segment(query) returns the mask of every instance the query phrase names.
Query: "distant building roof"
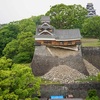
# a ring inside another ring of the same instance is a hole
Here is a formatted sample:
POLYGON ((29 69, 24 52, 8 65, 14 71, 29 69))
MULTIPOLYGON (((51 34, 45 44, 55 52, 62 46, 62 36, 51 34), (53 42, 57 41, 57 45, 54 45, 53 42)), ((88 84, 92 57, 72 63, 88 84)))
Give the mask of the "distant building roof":
POLYGON ((91 3, 87 3, 87 5, 89 5, 93 6, 93 4, 91 3))
POLYGON ((35 38, 46 38, 50 39, 51 37, 51 39, 55 38, 54 35, 36 35, 35 38))
POLYGON ((65 30, 61 29, 62 30, 57 29, 56 31, 55 29, 55 39, 58 40, 62 40, 62 41, 70 39, 69 40, 77 39, 81 39, 80 30, 78 29, 69 29, 65 30))
POLYGON ((46 40, 46 39, 50 40, 63 41, 76 40, 82 39, 81 38, 81 37, 79 29, 71 29, 65 30, 59 29, 61 30, 58 29, 56 30, 55 31, 52 35, 47 34, 49 35, 43 35, 45 34, 40 35, 36 34, 38 35, 35 35, 35 39, 36 38, 40 40, 43 39, 41 40, 46 40))
POLYGON ((42 19, 40 20, 45 22, 46 20, 46 22, 49 21, 50 23, 50 17, 48 16, 43 16, 40 18, 42 19))

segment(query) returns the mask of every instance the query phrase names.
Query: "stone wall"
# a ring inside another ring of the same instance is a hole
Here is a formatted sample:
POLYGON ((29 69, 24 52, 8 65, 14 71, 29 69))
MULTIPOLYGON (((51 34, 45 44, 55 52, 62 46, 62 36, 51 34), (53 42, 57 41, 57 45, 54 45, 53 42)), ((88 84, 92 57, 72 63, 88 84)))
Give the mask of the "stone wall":
POLYGON ((41 85, 41 97, 44 98, 46 97, 47 98, 51 96, 52 95, 61 95, 65 96, 71 94, 76 98, 85 98, 87 95, 87 91, 91 89, 96 89, 97 90, 97 94, 100 98, 100 83, 75 83, 73 84, 61 84, 47 85, 41 85))
POLYGON ((82 51, 83 58, 90 62, 92 64, 100 70, 100 47, 84 47, 83 46, 82 51))
POLYGON ((77 70, 86 75, 88 75, 86 70, 85 67, 83 60, 83 58, 85 59, 93 65, 100 70, 100 47, 82 47, 82 55, 81 57, 81 53, 76 51, 75 52, 71 51, 64 50, 56 48, 48 48, 44 46, 40 47, 42 46, 37 46, 36 48, 35 46, 35 51, 31 65, 33 72, 33 74, 39 76, 43 75, 49 71, 54 67, 61 65, 66 65, 77 70))
MULTIPOLYGON (((35 48, 35 52, 31 65, 34 75, 40 76, 43 75, 49 71, 54 67, 56 67, 60 65, 66 65, 86 75, 87 74, 88 74, 85 66, 83 60, 83 58, 90 62, 91 63, 99 69, 100 69, 100 47, 83 47, 82 50, 82 57, 79 52, 75 51, 76 52, 70 51, 64 50, 64 49, 48 48, 44 46, 42 47, 37 47, 35 48)), ((62 95, 67 96, 65 95, 71 94, 76 98, 85 98, 87 95, 87 91, 91 89, 96 89, 99 96, 100 96, 100 83, 70 83, 72 84, 68 84, 48 85, 41 85, 41 97, 46 97, 46 98, 51 96, 52 95, 62 95)))
POLYGON ((74 51, 68 50, 57 48, 52 48, 44 46, 37 46, 36 48, 35 46, 35 51, 31 65, 33 72, 33 74, 37 76, 41 76, 45 74, 49 71, 54 67, 56 67, 60 65, 66 65, 76 70, 77 70, 82 73, 86 75, 88 75, 88 73, 84 64, 82 56, 81 56, 79 51, 74 51))

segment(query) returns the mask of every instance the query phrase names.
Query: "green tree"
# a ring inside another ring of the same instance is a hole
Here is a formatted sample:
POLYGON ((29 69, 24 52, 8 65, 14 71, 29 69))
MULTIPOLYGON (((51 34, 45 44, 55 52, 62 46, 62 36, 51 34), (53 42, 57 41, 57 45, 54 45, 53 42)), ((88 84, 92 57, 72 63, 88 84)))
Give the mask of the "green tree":
POLYGON ((82 24, 85 18, 86 18, 85 15, 87 15, 87 10, 83 7, 80 5, 70 5, 59 4, 52 6, 51 9, 45 14, 51 17, 51 23, 55 28, 60 29, 65 29, 68 28, 66 29, 73 28, 81 28, 82 26, 82 24))
POLYGON ((95 38, 99 38, 100 36, 100 16, 94 16, 96 17, 91 17, 86 19, 83 24, 82 27, 82 35, 85 37, 95 38))
POLYGON ((18 50, 18 54, 14 57, 14 61, 18 62, 16 63, 27 62, 31 62, 32 60, 33 55, 34 51, 34 41, 33 34, 30 32, 20 32, 22 33, 18 34, 17 38, 18 38, 19 45, 18 50), (18 59, 18 60, 17 61, 17 59, 18 59))
MULTIPOLYGON (((35 34, 36 29, 36 25, 40 23, 40 19, 41 15, 39 16, 32 16, 31 18, 25 19, 19 21, 11 22, 10 23, 5 25, 1 25, 0 30, 0 57, 5 56, 8 58, 9 58, 13 59, 16 54, 16 57, 18 57, 22 55, 23 57, 25 57, 24 54, 26 54, 27 60, 28 58, 28 53, 29 55, 29 59, 32 59, 33 54, 34 50, 33 44, 34 44, 33 34, 35 34), (25 53, 24 53, 20 54, 22 53, 20 51, 24 52, 25 49, 25 53), (31 36, 29 38, 29 36, 31 32, 31 36), (19 34, 21 35, 17 37, 18 34, 19 34), (21 50, 24 49, 23 51, 21 50), (27 34, 28 32, 28 36, 27 34), (27 45, 27 49, 26 47, 27 45), (18 49, 19 47, 19 51, 18 49), (29 47, 30 46, 32 47, 29 47)), ((28 60, 30 61, 32 60, 28 60)), ((23 59, 24 61, 24 58, 23 59)))
POLYGON ((3 56, 2 53, 3 49, 5 51, 4 49, 6 45, 14 39, 16 39, 18 34, 22 32, 32 32, 30 33, 35 34, 36 29, 36 25, 40 23, 40 19, 41 15, 40 16, 36 16, 26 19, 21 20, 19 21, 11 22, 8 24, 4 25, 0 25, 1 26, 0 29, 0 57, 3 56))
POLYGON ((13 40, 7 44, 3 51, 4 57, 5 55, 8 59, 9 58, 13 59, 14 62, 19 63, 31 62, 33 56, 34 50, 34 41, 33 34, 30 32, 22 32, 20 33, 19 33, 16 40, 13 40))
POLYGON ((10 23, 10 24, 5 25, 4 27, 0 29, 0 56, 2 56, 2 52, 6 45, 7 44, 13 40, 14 39, 16 39, 18 32, 19 34, 19 29, 18 25, 10 23))
POLYGON ((18 53, 18 54, 14 56, 13 61, 13 62, 18 63, 30 63, 32 60, 33 56, 34 55, 29 53, 29 52, 22 52, 18 53))
POLYGON ((31 32, 35 34, 36 29, 36 25, 31 18, 27 19, 24 19, 20 21, 19 22, 19 27, 21 33, 22 31, 25 32, 31 32))
POLYGON ((14 39, 16 40, 13 40, 7 44, 3 51, 3 55, 7 57, 8 58, 14 59, 12 58, 18 53, 18 49, 19 45, 18 40, 14 39))
POLYGON ((33 16, 30 18, 36 25, 40 25, 41 21, 40 20, 42 15, 38 15, 40 16, 33 16))
POLYGON ((32 73, 31 68, 28 66, 23 65, 13 64, 11 59, 7 59, 4 57, 3 56, 0 60, 0 100, 21 100, 19 99, 24 100, 31 100, 33 94, 34 95, 40 95, 39 89, 40 87, 40 80, 39 78, 35 78, 32 73))

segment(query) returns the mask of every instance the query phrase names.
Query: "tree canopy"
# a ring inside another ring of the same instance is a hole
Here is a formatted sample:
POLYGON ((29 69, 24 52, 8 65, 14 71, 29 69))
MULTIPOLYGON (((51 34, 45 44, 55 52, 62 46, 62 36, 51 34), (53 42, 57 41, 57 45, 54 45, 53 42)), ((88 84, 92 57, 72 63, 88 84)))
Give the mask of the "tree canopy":
POLYGON ((91 17, 86 19, 85 20, 82 26, 82 35, 86 37, 95 38, 100 38, 100 16, 93 16, 95 17, 91 17))
POLYGON ((31 100, 33 94, 34 95, 40 95, 40 90, 39 92, 40 86, 40 80, 39 78, 35 78, 32 73, 31 68, 28 67, 30 66, 21 65, 17 64, 13 64, 11 59, 6 59, 5 57, 1 57, 3 58, 0 58, 0 100, 31 100))
POLYGON ((77 28, 81 28, 82 26, 82 24, 84 20, 85 19, 87 14, 87 10, 83 7, 80 5, 70 5, 59 4, 52 6, 48 12, 47 11, 46 15, 50 16, 51 19, 51 23, 55 28, 60 29, 64 29, 77 28))
POLYGON ((19 27, 21 33, 22 31, 25 32, 31 32, 35 34, 36 29, 36 25, 31 18, 27 19, 24 19, 20 21, 19 22, 19 27))
POLYGON ((10 24, 12 23, 8 24, 2 28, 0 30, 0 56, 2 56, 2 52, 6 45, 6 44, 10 42, 17 37, 18 32, 19 34, 19 29, 18 25, 14 24, 10 24))
POLYGON ((33 56, 34 50, 34 41, 33 34, 30 32, 22 32, 18 34, 17 39, 13 40, 7 44, 3 51, 3 53, 5 57, 13 59, 14 62, 19 63, 25 62, 23 63, 27 62, 31 62, 33 56))
POLYGON ((8 58, 9 58, 13 59, 16 54, 16 57, 14 58, 18 59, 20 56, 23 60, 26 59, 28 63, 30 61, 31 61, 33 56, 34 48, 34 40, 33 35, 35 34, 36 28, 36 24, 40 22, 39 18, 41 17, 39 16, 33 16, 33 17, 26 19, 24 19, 19 21, 13 22, 9 22, 11 23, 7 24, 0 28, 0 57, 5 56, 8 58), (25 55, 26 53, 26 57, 25 55))

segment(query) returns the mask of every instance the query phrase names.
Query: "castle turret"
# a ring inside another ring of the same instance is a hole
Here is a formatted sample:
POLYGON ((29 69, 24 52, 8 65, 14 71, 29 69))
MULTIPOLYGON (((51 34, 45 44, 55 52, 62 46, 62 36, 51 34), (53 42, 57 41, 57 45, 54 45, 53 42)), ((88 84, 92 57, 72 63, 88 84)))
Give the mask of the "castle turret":
POLYGON ((96 12, 94 8, 92 3, 88 3, 86 7, 86 8, 88 12, 87 18, 88 17, 96 16, 96 12))
POLYGON ((50 17, 48 16, 42 16, 41 19, 41 23, 46 23, 50 24, 50 17))

